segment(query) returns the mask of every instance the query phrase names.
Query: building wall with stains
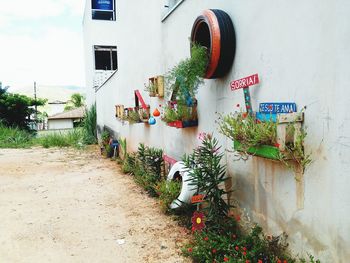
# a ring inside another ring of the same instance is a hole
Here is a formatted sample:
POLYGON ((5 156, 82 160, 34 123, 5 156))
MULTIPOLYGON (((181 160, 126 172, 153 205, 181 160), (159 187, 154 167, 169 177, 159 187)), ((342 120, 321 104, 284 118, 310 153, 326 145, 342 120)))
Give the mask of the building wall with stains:
POLYGON ((313 162, 302 175, 286 168, 283 164, 253 156, 247 160, 238 160, 234 153, 226 151, 225 160, 234 192, 232 197, 242 207, 245 217, 262 225, 268 234, 288 233, 292 250, 298 253, 311 252, 326 262, 347 262, 350 255, 350 195, 348 189, 350 182, 350 120, 346 110, 350 95, 350 61, 350 25, 348 21, 350 3, 344 0, 274 1, 224 1, 220 0, 184 1, 162 22, 164 1, 133 1, 119 0, 117 4, 117 20, 111 26, 100 28, 90 21, 87 7, 84 28, 87 51, 93 42, 102 41, 92 35, 103 35, 118 46, 119 71, 95 93, 89 86, 92 56, 87 52, 87 86, 91 94, 91 102, 96 100, 99 126, 111 127, 120 137, 126 137, 130 151, 135 150, 140 142, 164 149, 165 153, 177 159, 185 153, 190 153, 199 143, 197 136, 199 132, 213 132, 224 149, 232 150, 232 141, 218 133, 216 121, 219 113, 227 113, 239 110, 236 105, 244 105, 242 90, 231 91, 229 85, 232 80, 258 73, 261 83, 250 88, 253 106, 256 111, 260 102, 295 102, 299 110, 306 105, 304 126, 308 134, 305 143, 306 152, 311 153, 313 162), (158 118, 155 126, 141 124, 129 125, 115 119, 115 104, 134 106, 134 90, 139 89, 150 109, 166 104, 163 99, 149 97, 143 90, 148 78, 165 73, 182 59, 189 57, 189 38, 194 20, 204 10, 210 8, 221 9, 229 14, 235 27, 237 42, 236 56, 231 71, 223 78, 205 81, 199 88, 198 98, 199 127, 178 130, 167 126, 158 118))

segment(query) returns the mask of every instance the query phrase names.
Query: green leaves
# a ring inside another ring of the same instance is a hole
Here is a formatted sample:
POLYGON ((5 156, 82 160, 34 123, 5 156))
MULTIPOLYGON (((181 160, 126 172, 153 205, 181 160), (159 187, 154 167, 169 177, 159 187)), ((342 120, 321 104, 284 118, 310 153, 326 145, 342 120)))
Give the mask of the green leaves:
POLYGON ((47 100, 41 99, 34 100, 33 98, 28 97, 24 95, 13 93, 8 93, 6 88, 2 88, 0 84, 0 120, 7 126, 16 127, 29 130, 28 126, 29 120, 30 115, 34 113, 34 106, 40 106, 45 105, 47 100))
POLYGON ((206 135, 202 141, 202 145, 195 149, 192 154, 184 157, 184 161, 191 179, 191 185, 198 187, 198 193, 204 194, 205 196, 206 207, 205 208, 207 224, 214 226, 224 218, 226 218, 231 207, 223 198, 228 192, 221 188, 220 185, 226 181, 226 166, 221 164, 221 160, 224 154, 220 152, 220 147, 218 145, 218 141, 210 135, 206 135))
POLYGON ((185 104, 187 98, 190 97, 194 98, 197 93, 198 87, 200 83, 202 83, 208 61, 208 57, 206 48, 196 44, 191 44, 191 57, 181 61, 175 66, 170 70, 166 77, 168 82, 170 85, 170 93, 176 93, 177 98, 176 99, 181 104, 185 104))

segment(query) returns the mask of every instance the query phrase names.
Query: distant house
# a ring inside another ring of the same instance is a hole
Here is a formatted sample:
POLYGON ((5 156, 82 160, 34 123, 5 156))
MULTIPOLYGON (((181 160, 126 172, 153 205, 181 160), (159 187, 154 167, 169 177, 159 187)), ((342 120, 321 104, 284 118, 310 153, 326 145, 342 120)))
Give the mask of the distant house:
POLYGON ((71 129, 75 127, 77 123, 81 121, 84 116, 85 112, 85 107, 80 107, 69 111, 58 113, 48 117, 48 129, 50 130, 67 129, 71 129))

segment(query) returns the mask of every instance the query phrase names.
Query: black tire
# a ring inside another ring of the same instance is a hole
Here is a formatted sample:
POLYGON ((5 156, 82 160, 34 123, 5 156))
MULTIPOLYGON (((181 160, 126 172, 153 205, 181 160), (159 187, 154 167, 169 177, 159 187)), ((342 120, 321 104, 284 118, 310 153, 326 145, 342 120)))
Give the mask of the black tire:
POLYGON ((231 68, 234 59, 236 47, 236 42, 235 33, 232 21, 228 14, 222 10, 214 9, 205 10, 201 16, 197 17, 192 28, 191 37, 191 42, 194 42, 204 46, 209 50, 209 60, 206 72, 205 77, 209 79, 218 78, 225 76, 231 68))

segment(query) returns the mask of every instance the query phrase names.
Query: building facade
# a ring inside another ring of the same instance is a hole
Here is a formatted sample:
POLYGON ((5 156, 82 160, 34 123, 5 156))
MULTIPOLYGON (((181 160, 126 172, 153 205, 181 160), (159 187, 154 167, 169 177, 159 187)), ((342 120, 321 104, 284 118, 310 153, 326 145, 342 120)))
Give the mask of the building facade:
POLYGON ((291 249, 297 253, 311 252, 326 262, 346 262, 350 256, 350 196, 348 188, 350 181, 350 120, 345 109, 350 97, 350 77, 348 73, 350 66, 350 25, 348 18, 350 4, 344 0, 268 1, 177 0, 173 1, 156 0, 150 1, 143 0, 133 1, 128 0, 102 1, 98 7, 95 1, 87 0, 83 22, 85 47, 87 100, 89 104, 96 103, 99 128, 106 127, 114 131, 116 135, 127 139, 129 152, 135 150, 140 142, 163 149, 166 154, 178 160, 185 153, 189 153, 200 143, 197 138, 200 132, 214 133, 224 148, 232 150, 232 141, 218 132, 217 125, 218 113, 226 114, 237 110, 236 104, 245 105, 242 91, 231 91, 230 81, 258 73, 261 83, 250 88, 253 109, 258 109, 261 102, 295 102, 299 111, 305 107, 305 125, 308 135, 305 142, 305 151, 312 154, 312 163, 301 177, 279 163, 257 157, 237 161, 233 153, 225 151, 225 159, 235 198, 248 216, 263 227, 266 232, 271 234, 288 233, 291 249), (197 95, 199 123, 196 128, 178 129, 167 126, 158 117, 155 125, 136 124, 130 125, 117 119, 115 115, 115 105, 135 106, 134 90, 139 90, 146 103, 150 105, 151 111, 166 103, 166 99, 148 96, 143 87, 151 77, 163 75, 181 60, 190 56, 189 39, 194 21, 206 9, 222 9, 230 16, 234 25, 236 38, 236 52, 233 65, 228 74, 221 78, 204 80, 197 95))

